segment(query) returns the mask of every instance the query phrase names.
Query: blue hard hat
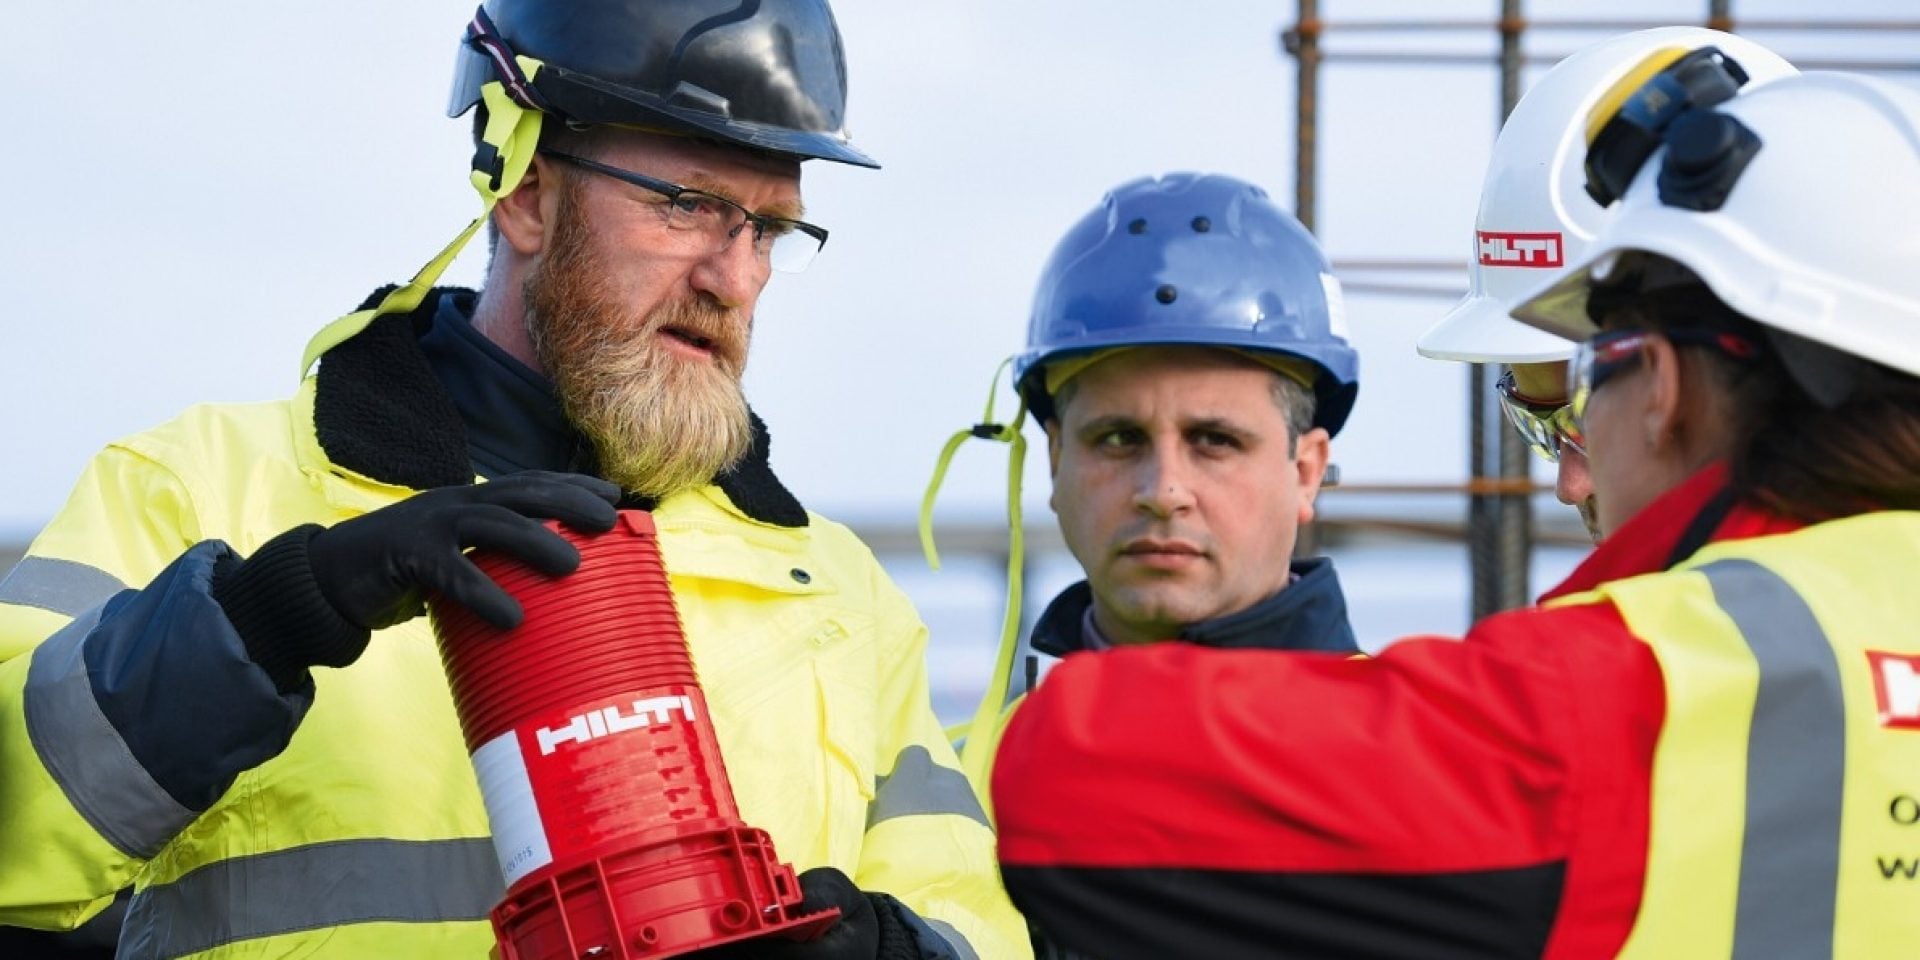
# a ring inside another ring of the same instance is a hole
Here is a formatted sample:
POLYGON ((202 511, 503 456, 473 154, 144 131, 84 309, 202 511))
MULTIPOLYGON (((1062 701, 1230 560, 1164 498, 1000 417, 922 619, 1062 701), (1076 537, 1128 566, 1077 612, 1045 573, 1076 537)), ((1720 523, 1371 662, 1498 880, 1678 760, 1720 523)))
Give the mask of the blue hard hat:
POLYGON ((1100 205, 1075 224, 1056 247, 1043 272, 1034 300, 1025 350, 1014 361, 1014 379, 1029 407, 1043 421, 1053 418, 1051 400, 1045 395, 1043 367, 1051 361, 1110 348, 1159 344, 1204 345, 1297 357, 1315 367, 1316 425, 1336 435, 1352 409, 1358 389, 1358 355, 1348 341, 1339 287, 1313 235, 1255 185, 1220 174, 1177 173, 1131 181, 1109 192, 1100 205))

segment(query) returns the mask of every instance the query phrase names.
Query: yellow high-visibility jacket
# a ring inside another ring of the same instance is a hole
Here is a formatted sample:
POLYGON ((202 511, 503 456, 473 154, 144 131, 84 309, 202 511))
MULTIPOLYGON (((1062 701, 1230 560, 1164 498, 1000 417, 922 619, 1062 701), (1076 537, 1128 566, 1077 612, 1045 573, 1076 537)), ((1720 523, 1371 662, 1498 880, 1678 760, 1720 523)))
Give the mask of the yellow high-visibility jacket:
POLYGON ((1602 584, 1591 594, 1564 598, 1569 605, 1604 596, 1658 657, 1666 694, 1666 710, 1652 772, 1650 834, 1639 910, 1621 958, 1744 956, 1909 957, 1920 942, 1920 893, 1910 868, 1920 842, 1920 640, 1914 627, 1920 608, 1911 579, 1920 562, 1920 512, 1878 511, 1818 524, 1793 533, 1709 544, 1675 570, 1602 584))
MULTIPOLYGON (((485 957, 493 940, 485 916, 504 889, 485 814, 426 618, 376 633, 362 658, 345 669, 315 668, 313 690, 282 696, 253 664, 207 588, 215 565, 301 523, 332 524, 404 498, 433 476, 471 476, 458 430, 445 442, 447 402, 413 345, 406 318, 392 317, 336 348, 288 402, 194 407, 170 423, 111 445, 91 463, 65 506, 0 588, 0 925, 70 929, 133 885, 120 957, 485 957)), ((1024 926, 997 882, 993 835, 928 704, 923 624, 868 551, 846 528, 800 510, 766 469, 764 448, 744 467, 803 518, 758 519, 717 486, 669 497, 654 513, 672 585, 743 820, 768 831, 781 858, 800 869, 831 864, 864 889, 894 894, 964 959, 1028 957, 1024 926)))

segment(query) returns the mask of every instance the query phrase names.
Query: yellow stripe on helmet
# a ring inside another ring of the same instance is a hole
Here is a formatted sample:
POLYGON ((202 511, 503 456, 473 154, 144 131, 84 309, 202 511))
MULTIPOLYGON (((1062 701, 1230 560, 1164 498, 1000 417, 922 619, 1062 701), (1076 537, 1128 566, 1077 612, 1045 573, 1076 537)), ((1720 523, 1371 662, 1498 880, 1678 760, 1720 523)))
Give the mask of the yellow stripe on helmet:
POLYGON ((1585 130, 1585 143, 1591 147, 1605 126, 1615 118, 1629 99, 1660 73, 1691 52, 1682 46, 1659 49, 1649 54, 1611 86, 1599 99, 1588 115, 1585 130))

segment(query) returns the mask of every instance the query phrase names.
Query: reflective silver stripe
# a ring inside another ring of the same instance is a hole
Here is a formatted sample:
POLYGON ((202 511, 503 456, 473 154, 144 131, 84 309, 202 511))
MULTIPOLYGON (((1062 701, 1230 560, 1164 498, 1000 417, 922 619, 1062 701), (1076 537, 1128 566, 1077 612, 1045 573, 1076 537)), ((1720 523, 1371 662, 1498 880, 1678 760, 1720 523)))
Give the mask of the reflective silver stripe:
POLYGON ((1751 560, 1731 559, 1701 566, 1718 604, 1736 624, 1759 665, 1759 682, 1749 737, 1745 821, 1733 947, 1734 958, 1828 957, 1833 950, 1845 768, 1845 701, 1832 644, 1804 600, 1778 575, 1751 560))
POLYGON ((38 646, 31 655, 23 702, 26 732, 44 767, 82 817, 105 839, 131 858, 149 859, 197 816, 167 793, 135 758, 124 741, 97 705, 83 655, 84 643, 101 616, 100 607, 87 611, 38 646))
POLYGON ((172 883, 148 888, 132 897, 116 956, 124 960, 168 960, 234 942, 363 922, 415 922, 483 921, 505 890, 491 839, 482 837, 433 841, 365 840, 324 843, 218 862, 193 871, 172 883))
POLYGON ((46 557, 26 556, 0 582, 0 602, 39 608, 69 616, 76 616, 103 603, 113 595, 127 588, 118 578, 94 567, 74 561, 46 557))
POLYGON ((935 764, 925 746, 914 745, 901 750, 891 774, 876 777, 875 796, 869 806, 867 825, 869 830, 881 823, 894 818, 915 815, 964 815, 992 829, 970 784, 961 772, 935 764))
POLYGON ((965 937, 953 926, 943 921, 931 918, 919 918, 934 932, 944 939, 953 952, 956 960, 979 960, 979 957, 965 937))

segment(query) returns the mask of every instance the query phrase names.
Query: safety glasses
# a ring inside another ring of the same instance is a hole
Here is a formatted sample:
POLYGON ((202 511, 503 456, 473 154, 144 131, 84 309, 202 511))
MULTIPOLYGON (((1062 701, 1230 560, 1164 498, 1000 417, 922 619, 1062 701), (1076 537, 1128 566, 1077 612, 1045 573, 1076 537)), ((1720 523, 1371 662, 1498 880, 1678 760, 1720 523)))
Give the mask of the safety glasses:
POLYGON ((1644 354, 1644 349, 1654 338, 1664 338, 1677 346, 1704 346, 1737 360, 1750 361, 1759 356, 1760 348, 1755 341, 1733 332, 1702 329, 1678 328, 1661 332, 1633 329, 1602 332, 1579 345, 1571 362, 1570 373, 1572 388, 1567 410, 1574 434, 1582 438, 1576 445, 1584 453, 1584 432, 1586 412, 1594 391, 1618 374, 1638 364, 1644 354))
POLYGON ((735 237, 751 227, 750 236, 756 255, 780 272, 802 273, 823 247, 829 235, 827 230, 804 221, 755 213, 729 199, 586 158, 548 149, 540 154, 593 173, 645 189, 664 198, 656 207, 669 237, 676 238, 679 246, 691 253, 711 254, 728 248, 735 237))
POLYGON ((1519 393, 1512 371, 1506 371, 1494 386, 1505 417, 1536 455, 1549 462, 1559 462, 1563 445, 1569 445, 1577 452, 1584 453, 1584 439, 1572 415, 1569 403, 1538 401, 1519 393))

